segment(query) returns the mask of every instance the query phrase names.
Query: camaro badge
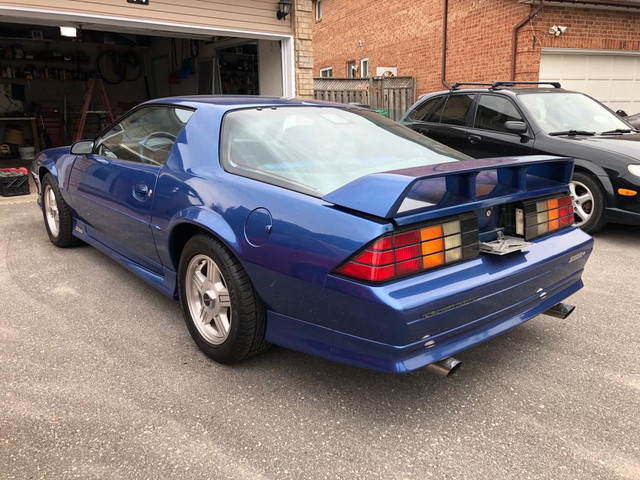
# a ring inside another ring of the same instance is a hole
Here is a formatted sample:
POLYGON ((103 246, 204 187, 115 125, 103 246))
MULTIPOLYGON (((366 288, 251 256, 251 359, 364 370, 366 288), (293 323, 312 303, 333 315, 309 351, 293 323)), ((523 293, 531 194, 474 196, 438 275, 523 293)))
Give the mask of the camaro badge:
POLYGON ((586 252, 583 251, 571 256, 568 263, 571 263, 579 259, 580 259, 586 255, 586 252))

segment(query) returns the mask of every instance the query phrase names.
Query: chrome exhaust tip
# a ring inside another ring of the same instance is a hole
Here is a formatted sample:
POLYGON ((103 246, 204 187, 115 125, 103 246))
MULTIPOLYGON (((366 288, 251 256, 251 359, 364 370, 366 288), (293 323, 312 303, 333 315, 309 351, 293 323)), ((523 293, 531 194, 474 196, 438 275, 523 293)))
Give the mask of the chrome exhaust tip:
POLYGON ((445 378, 450 376, 454 374, 458 369, 461 366, 462 362, 452 357, 448 357, 432 364, 427 365, 425 368, 430 371, 441 377, 445 378))
POLYGON ((575 310, 575 306, 563 303, 559 303, 542 313, 547 315, 562 319, 566 318, 575 310))

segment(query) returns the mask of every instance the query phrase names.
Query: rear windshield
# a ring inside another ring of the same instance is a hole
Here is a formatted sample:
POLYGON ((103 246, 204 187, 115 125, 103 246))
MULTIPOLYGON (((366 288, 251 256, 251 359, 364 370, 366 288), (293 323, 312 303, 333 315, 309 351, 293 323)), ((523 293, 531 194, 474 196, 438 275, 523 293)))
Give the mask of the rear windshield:
POLYGON ((358 178, 369 174, 426 165, 469 159, 467 156, 429 139, 374 112, 359 110, 350 110, 333 107, 288 106, 258 108, 232 111, 226 114, 222 126, 220 155, 223 166, 227 171, 319 197, 337 189, 358 178))

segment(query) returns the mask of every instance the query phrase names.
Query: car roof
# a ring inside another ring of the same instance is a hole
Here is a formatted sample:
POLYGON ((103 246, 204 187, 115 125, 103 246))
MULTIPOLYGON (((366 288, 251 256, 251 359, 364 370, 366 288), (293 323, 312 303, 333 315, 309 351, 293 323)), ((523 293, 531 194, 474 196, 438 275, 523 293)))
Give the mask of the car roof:
POLYGON ((145 105, 160 104, 171 104, 195 108, 213 108, 221 110, 228 110, 236 108, 250 107, 293 106, 331 106, 345 108, 360 109, 362 108, 357 106, 323 101, 294 98, 288 98, 271 96, 245 95, 191 95, 187 96, 180 96, 160 98, 151 100, 144 103, 145 105))

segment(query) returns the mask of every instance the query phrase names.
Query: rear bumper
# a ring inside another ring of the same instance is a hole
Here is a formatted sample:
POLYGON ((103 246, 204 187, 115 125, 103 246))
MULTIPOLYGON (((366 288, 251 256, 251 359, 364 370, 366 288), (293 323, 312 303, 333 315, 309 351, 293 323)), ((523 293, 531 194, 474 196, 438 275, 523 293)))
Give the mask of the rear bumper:
POLYGON ((408 372, 453 355, 490 339, 536 316, 565 299, 583 286, 581 276, 593 243, 590 237, 576 228, 542 241, 527 251, 502 257, 480 258, 385 286, 366 286, 335 277, 329 277, 327 283, 327 307, 335 328, 321 327, 313 323, 269 312, 267 324, 267 340, 276 344, 356 366, 396 373, 408 372))

